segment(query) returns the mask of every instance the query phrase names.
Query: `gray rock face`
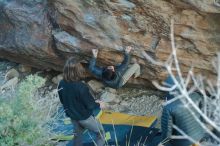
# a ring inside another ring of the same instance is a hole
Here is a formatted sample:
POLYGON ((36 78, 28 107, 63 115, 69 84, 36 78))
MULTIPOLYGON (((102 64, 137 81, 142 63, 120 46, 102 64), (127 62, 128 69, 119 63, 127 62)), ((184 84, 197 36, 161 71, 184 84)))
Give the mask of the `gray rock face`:
POLYGON ((152 64, 145 60, 140 52, 143 50, 152 55, 155 59, 162 60, 166 60, 171 50, 169 32, 170 34, 170 21, 173 17, 175 21, 175 33, 176 45, 178 49, 177 53, 179 57, 184 75, 191 65, 195 66, 195 72, 201 72, 211 78, 215 75, 211 66, 211 60, 219 50, 220 43, 219 39, 220 27, 220 5, 218 0, 213 1, 199 0, 174 0, 170 1, 164 0, 159 1, 151 0, 146 1, 142 0, 102 0, 104 1, 96 0, 27 0, 2 0, 0 4, 0 58, 5 58, 17 62, 43 69, 52 69, 61 71, 65 61, 69 56, 74 56, 76 60, 87 62, 91 56, 91 48, 99 48, 98 64, 102 65, 111 64, 115 64, 121 61, 122 57, 121 51, 124 46, 131 45, 135 48, 132 52, 133 56, 142 67, 142 74, 138 80, 130 80, 130 83, 149 85, 149 80, 156 79, 163 80, 166 75, 165 71, 161 68, 152 64))
POLYGON ((17 77, 19 77, 19 72, 15 69, 13 68, 8 71, 7 72, 5 76, 5 81, 9 80, 15 77, 19 78, 17 77))
POLYGON ((13 0, 11 1, 6 1, 0 2, 1 11, 0 16, 0 29, 1 27, 0 34, 0 57, 12 60, 17 62, 21 62, 25 64, 28 64, 32 66, 47 68, 48 67, 52 68, 56 68, 56 64, 51 60, 58 60, 58 59, 53 50, 51 44, 52 37, 51 32, 51 24, 48 17, 47 6, 46 8, 47 2, 43 0, 34 1, 36 0, 29 1, 21 0, 13 0))

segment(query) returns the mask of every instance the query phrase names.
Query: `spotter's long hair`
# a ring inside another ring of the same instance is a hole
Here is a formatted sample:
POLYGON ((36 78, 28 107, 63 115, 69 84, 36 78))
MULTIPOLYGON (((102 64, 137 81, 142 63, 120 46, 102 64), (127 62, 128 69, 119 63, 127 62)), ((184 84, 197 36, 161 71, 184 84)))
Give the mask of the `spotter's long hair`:
POLYGON ((63 70, 63 76, 64 80, 68 82, 73 81, 79 81, 81 79, 85 78, 85 70, 84 68, 80 62, 76 62, 76 60, 72 57, 68 59, 65 64, 63 70))

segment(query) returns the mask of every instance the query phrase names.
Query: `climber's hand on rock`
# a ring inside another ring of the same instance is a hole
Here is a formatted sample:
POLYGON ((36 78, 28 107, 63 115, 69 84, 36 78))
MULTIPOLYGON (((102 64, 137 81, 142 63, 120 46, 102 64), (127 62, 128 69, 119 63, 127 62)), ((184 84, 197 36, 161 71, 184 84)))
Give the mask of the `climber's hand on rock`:
POLYGON ((131 46, 127 46, 125 49, 126 54, 127 53, 131 53, 130 52, 133 48, 131 46))
POLYGON ((92 50, 93 55, 96 59, 98 54, 98 49, 92 49, 92 50))

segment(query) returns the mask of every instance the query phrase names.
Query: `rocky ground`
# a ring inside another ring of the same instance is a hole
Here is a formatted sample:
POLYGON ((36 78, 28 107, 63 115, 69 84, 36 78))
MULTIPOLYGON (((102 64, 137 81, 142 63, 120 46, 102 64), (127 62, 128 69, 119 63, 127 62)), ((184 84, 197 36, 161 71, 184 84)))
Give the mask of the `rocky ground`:
MULTIPOLYGON (((162 99, 163 93, 159 91, 143 89, 129 88, 124 87, 118 90, 113 89, 105 86, 99 82, 95 80, 89 80, 88 84, 94 92, 94 96, 98 99, 100 99, 107 103, 109 110, 137 115, 156 115, 158 118, 158 122, 157 127, 160 127, 160 119, 162 108, 162 104, 163 100, 162 99)), ((24 79, 26 75, 37 73, 47 79, 47 82, 44 88, 41 89, 41 94, 49 95, 50 92, 54 92, 57 86, 58 81, 62 78, 59 74, 52 71, 41 71, 22 65, 2 60, 1 59, 0 64, 0 97, 4 97, 7 90, 12 88, 12 86, 16 86, 18 82, 24 79), (7 86, 10 87, 1 88, 11 80, 15 79, 13 78, 18 78, 18 81, 13 82, 7 86)))
POLYGON ((157 93, 157 91, 138 89, 131 89, 127 88, 123 89, 122 89, 119 94, 120 103, 112 106, 114 111, 124 112, 125 113, 137 115, 149 115, 147 116, 153 115, 158 117, 158 122, 156 126, 156 127, 160 128, 160 119, 162 110, 162 106, 163 100, 161 99, 162 93, 157 93))
POLYGON ((95 93, 93 93, 97 96, 95 97, 107 103, 107 107, 111 110, 118 112, 126 113, 136 115, 146 115, 151 116, 149 115, 154 115, 158 117, 158 122, 157 126, 159 129, 160 125, 160 121, 163 99, 162 101, 163 94, 162 92, 154 90, 142 89, 132 88, 128 88, 124 87, 116 91, 117 90, 108 87, 104 87, 101 83, 94 80, 92 80, 88 82, 88 83, 95 93))

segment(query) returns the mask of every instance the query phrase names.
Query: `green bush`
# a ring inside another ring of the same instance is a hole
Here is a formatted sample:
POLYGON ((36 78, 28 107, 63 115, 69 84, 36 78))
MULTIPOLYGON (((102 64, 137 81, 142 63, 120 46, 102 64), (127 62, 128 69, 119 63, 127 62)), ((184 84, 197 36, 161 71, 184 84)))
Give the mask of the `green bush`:
POLYGON ((42 98, 38 97, 37 89, 41 87, 45 84, 45 79, 36 75, 29 75, 24 81, 20 83, 16 89, 15 97, 7 100, 5 99, 1 99, 0 104, 0 145, 3 146, 28 145, 28 146, 32 145, 36 146, 43 145, 50 145, 50 135, 45 125, 49 122, 45 119, 45 111, 41 111, 38 101, 42 98))

